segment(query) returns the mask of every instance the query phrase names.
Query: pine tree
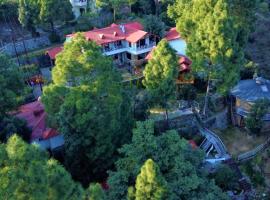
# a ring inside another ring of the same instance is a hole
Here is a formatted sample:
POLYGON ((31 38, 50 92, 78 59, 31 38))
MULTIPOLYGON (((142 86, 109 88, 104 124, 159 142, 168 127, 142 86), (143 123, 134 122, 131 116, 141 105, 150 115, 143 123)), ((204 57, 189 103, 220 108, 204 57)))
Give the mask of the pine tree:
POLYGON ((227 0, 203 0, 199 1, 195 0, 179 0, 173 5, 169 6, 168 13, 170 17, 174 19, 177 24, 177 29, 180 34, 187 42, 187 55, 193 60, 192 69, 199 76, 205 78, 208 83, 207 94, 206 92, 204 113, 205 113, 207 104, 210 82, 215 81, 220 93, 227 93, 231 87, 235 85, 239 78, 240 70, 244 62, 244 42, 239 41, 240 32, 241 26, 238 24, 244 24, 243 22, 239 22, 241 14, 240 12, 236 17, 236 12, 232 12, 233 1, 227 0))
POLYGON ((137 200, 161 200, 166 199, 167 188, 167 184, 165 180, 160 173, 159 167, 156 165, 152 159, 148 159, 142 167, 141 170, 140 174, 137 176, 135 189, 136 187, 135 198, 137 200))
POLYGON ((149 62, 146 66, 144 71, 144 75, 145 79, 143 80, 143 84, 146 88, 146 89, 151 95, 154 102, 159 105, 166 109, 166 118, 168 121, 167 104, 168 100, 174 96, 176 89, 176 80, 178 73, 178 59, 174 50, 171 48, 166 40, 161 40, 153 52, 153 56, 149 62))

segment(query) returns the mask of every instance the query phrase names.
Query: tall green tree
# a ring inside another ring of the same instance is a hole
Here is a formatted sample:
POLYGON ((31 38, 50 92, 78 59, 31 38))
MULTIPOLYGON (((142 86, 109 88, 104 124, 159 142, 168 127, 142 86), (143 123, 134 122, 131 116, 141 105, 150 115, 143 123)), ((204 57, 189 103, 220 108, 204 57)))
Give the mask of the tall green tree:
POLYGON ((23 27, 30 31, 32 31, 31 32, 33 36, 36 32, 36 24, 38 23, 39 19, 38 14, 39 16, 40 7, 37 0, 19 0, 18 12, 19 14, 19 21, 23 27))
POLYGON ((152 96, 154 102, 159 105, 166 109, 166 118, 168 121, 167 104, 168 100, 174 96, 176 89, 176 79, 178 75, 178 58, 174 50, 171 48, 166 40, 159 41, 159 43, 155 49, 154 49, 152 58, 146 66, 144 72, 144 77, 143 84, 152 96))
POLYGON ((49 23, 51 26, 51 31, 55 33, 55 29, 54 25, 55 21, 62 21, 66 22, 69 20, 73 19, 72 6, 69 0, 39 0, 39 4, 40 10, 39 17, 41 21, 45 23, 49 23))
POLYGON ((70 43, 66 43, 62 52, 57 56, 56 65, 52 72, 53 83, 44 89, 42 100, 45 104, 45 108, 50 118, 57 122, 55 125, 65 137, 65 147, 66 155, 65 160, 66 166, 76 180, 80 180, 85 185, 94 180, 102 180, 105 176, 106 172, 113 164, 117 156, 116 149, 129 140, 130 136, 130 130, 132 126, 132 114, 130 100, 126 95, 121 83, 121 79, 119 74, 113 66, 111 59, 103 56, 100 48, 93 42, 89 42, 82 35, 78 34, 70 43))
POLYGON ((133 1, 131 0, 130 1, 124 0, 96 0, 96 4, 97 6, 102 8, 107 7, 112 8, 113 10, 114 22, 116 19, 116 15, 120 8, 125 5, 132 5, 133 3, 133 1))
POLYGON ((209 180, 199 168, 203 158, 203 154, 200 150, 192 149, 186 140, 182 139, 176 131, 172 130, 156 136, 154 130, 154 122, 150 121, 143 122, 138 122, 136 128, 133 132, 132 142, 123 146, 119 151, 122 156, 116 163, 116 171, 108 173, 110 174, 108 182, 110 189, 108 192, 108 199, 112 199, 123 200, 127 198, 128 189, 129 191, 128 197, 134 200, 134 189, 128 187, 135 185, 137 175, 140 173, 140 169, 141 167, 147 159, 151 159, 159 166, 161 174, 167 182, 168 195, 167 199, 218 199, 228 199, 226 195, 215 185, 213 180, 209 180))
POLYGON ((166 180, 162 176, 160 172, 159 168, 154 162, 152 159, 148 159, 142 167, 141 170, 140 174, 137 176, 135 188, 136 188, 135 197, 136 200, 158 200, 167 199, 167 185, 166 180))
POLYGON ((100 184, 96 183, 95 184, 91 183, 88 189, 86 190, 85 195, 85 200, 104 200, 106 199, 105 194, 100 184))
POLYGON ((74 182, 73 181, 67 171, 55 160, 49 160, 48 155, 35 146, 26 144, 18 136, 12 136, 9 140, 7 144, 0 144, 0 191, 2 199, 10 199, 23 200, 27 199, 44 200, 51 199, 49 200, 66 199, 82 199, 83 191, 80 185, 74 182))
POLYGON ((237 20, 242 13, 238 13, 239 16, 233 15, 232 8, 232 4, 230 0, 203 0, 199 1, 195 0, 187 1, 189 0, 177 0, 175 4, 169 6, 168 13, 170 17, 174 19, 177 24, 177 30, 186 41, 187 43, 187 54, 193 61, 193 71, 207 80, 208 84, 205 100, 204 114, 205 113, 208 99, 209 88, 211 80, 217 80, 217 85, 220 92, 225 93, 236 83, 239 78, 240 68, 244 62, 244 54, 242 41, 241 44, 238 37, 239 35, 240 27, 237 20))
POLYGON ((164 23, 158 16, 154 15, 145 15, 142 20, 143 22, 144 30, 154 35, 159 36, 159 38, 163 38, 165 34, 166 25, 164 23))
POLYGON ((21 72, 12 60, 7 56, 1 53, 0 54, 0 61, 1 59, 0 66, 0 120, 5 116, 6 116, 8 111, 15 109, 18 105, 22 98, 21 98, 25 91, 24 83, 21 72))
POLYGON ((9 57, 5 55, 0 53, 0 61, 1 59, 0 66, 0 142, 4 142, 13 134, 18 131, 20 136, 28 142, 30 138, 30 131, 27 127, 25 122, 10 115, 9 112, 14 111, 17 107, 23 100, 26 93, 26 89, 24 85, 23 77, 21 71, 9 57))

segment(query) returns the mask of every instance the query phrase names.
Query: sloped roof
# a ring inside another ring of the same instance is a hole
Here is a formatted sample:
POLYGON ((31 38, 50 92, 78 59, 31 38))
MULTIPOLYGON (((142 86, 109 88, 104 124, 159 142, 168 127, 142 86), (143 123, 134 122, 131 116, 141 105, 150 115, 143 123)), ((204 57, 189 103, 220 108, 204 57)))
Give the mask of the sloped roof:
MULTIPOLYGON (((128 38, 128 41, 132 42, 136 42, 142 38, 148 33, 142 30, 143 26, 138 22, 133 22, 129 23, 120 25, 114 23, 107 27, 99 29, 95 29, 87 32, 83 32, 87 40, 95 41, 96 43, 100 45, 109 43, 121 40, 124 40, 128 38)), ((73 34, 69 34, 71 35, 67 35, 67 37, 72 37, 75 35, 73 34)))
POLYGON ((165 39, 168 41, 179 39, 181 38, 180 34, 177 32, 176 27, 174 27, 170 29, 165 35, 165 39))
POLYGON ((245 101, 249 102, 253 102, 259 99, 266 98, 270 99, 270 81, 268 80, 264 80, 263 83, 256 83, 256 80, 254 79, 250 79, 248 80, 242 80, 231 90, 231 94, 245 101))
POLYGON ((45 113, 44 106, 41 102, 42 101, 34 101, 36 102, 29 103, 19 107, 18 111, 15 115, 19 118, 26 120, 28 127, 32 129, 31 140, 40 139, 47 139, 55 136, 58 135, 57 131, 47 127, 46 124, 46 118, 47 114, 45 113))
POLYGON ((63 46, 57 46, 59 47, 55 47, 48 50, 46 52, 52 60, 55 60, 57 54, 61 52, 63 50, 63 46))
MULTIPOLYGON (((188 58, 187 57, 182 55, 179 55, 178 54, 179 58, 178 62, 180 67, 180 71, 184 71, 192 69, 191 68, 192 61, 188 58)), ((147 60, 151 60, 153 56, 153 53, 156 47, 154 47, 148 54, 145 58, 147 60)))

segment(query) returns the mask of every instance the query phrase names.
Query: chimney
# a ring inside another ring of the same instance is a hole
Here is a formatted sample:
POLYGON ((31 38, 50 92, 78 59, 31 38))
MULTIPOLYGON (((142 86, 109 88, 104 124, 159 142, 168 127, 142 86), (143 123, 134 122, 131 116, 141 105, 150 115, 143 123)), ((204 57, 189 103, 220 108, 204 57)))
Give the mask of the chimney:
POLYGON ((115 36, 117 36, 118 35, 116 31, 112 34, 115 36))
POLYGON ((104 34, 99 34, 100 39, 104 39, 104 34))
POLYGON ((125 34, 125 26, 123 25, 118 26, 120 27, 120 30, 123 31, 121 32, 125 34))

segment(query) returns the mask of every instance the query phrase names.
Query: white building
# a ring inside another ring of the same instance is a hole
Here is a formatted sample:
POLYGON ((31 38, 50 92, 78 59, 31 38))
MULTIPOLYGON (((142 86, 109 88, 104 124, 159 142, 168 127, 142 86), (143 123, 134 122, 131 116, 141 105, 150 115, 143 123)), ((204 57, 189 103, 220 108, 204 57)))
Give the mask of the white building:
POLYGON ((77 18, 82 15, 82 14, 86 12, 87 8, 92 9, 92 10, 96 8, 95 5, 95 0, 70 0, 70 4, 71 3, 73 8, 72 9, 73 12, 76 18, 77 18))

